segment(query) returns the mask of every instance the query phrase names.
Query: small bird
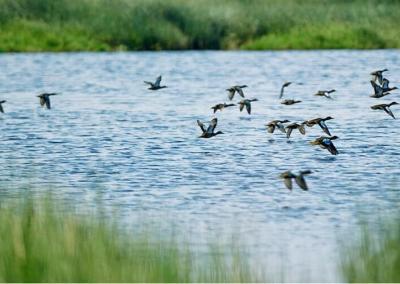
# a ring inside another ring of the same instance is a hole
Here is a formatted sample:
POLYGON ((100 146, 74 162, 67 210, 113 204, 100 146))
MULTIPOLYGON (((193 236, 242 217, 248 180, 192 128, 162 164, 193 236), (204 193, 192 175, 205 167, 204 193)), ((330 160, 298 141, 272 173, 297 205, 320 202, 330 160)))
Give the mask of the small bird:
POLYGON ((235 104, 231 104, 222 103, 218 104, 217 104, 214 106, 210 108, 213 109, 213 110, 215 114, 217 110, 218 110, 222 111, 223 109, 228 107, 235 106, 235 104))
POLYGON ((372 81, 375 82, 376 82, 377 79, 379 83, 382 84, 383 76, 383 72, 385 72, 389 70, 385 68, 386 69, 381 70, 377 70, 373 72, 372 72, 369 74, 373 76, 372 81))
POLYGON ((305 121, 305 123, 308 127, 312 127, 315 125, 319 125, 324 132, 330 136, 331 136, 330 132, 325 122, 325 121, 333 119, 333 117, 329 116, 328 117, 322 118, 317 118, 305 121))
POLYGON ((197 120, 197 124, 198 124, 202 131, 201 137, 200 135, 199 138, 210 138, 223 133, 222 131, 214 132, 215 129, 218 121, 217 118, 213 118, 210 123, 207 129, 205 127, 204 123, 200 122, 202 121, 197 120))
POLYGON ((338 138, 337 136, 328 137, 324 136, 321 136, 315 140, 310 142, 310 144, 315 145, 319 145, 321 148, 326 149, 333 155, 337 155, 339 153, 333 143, 332 140, 334 140, 338 138))
POLYGON ((386 91, 380 86, 373 81, 371 80, 370 82, 374 90, 374 94, 370 95, 370 97, 376 98, 380 98, 390 94, 388 91, 386 91))
POLYGON ((161 80, 162 80, 162 76, 161 75, 157 77, 155 82, 153 83, 148 81, 144 81, 144 83, 150 85, 149 90, 158 90, 163 88, 167 88, 167 86, 160 86, 161 80))
POLYGON ((40 98, 40 104, 43 108, 44 105, 46 105, 47 109, 51 109, 50 98, 50 96, 58 95, 58 93, 43 93, 37 96, 38 97, 40 98))
POLYGON ((301 103, 303 101, 298 100, 288 99, 284 100, 280 103, 282 104, 287 105, 292 105, 297 103, 301 103))
POLYGON ((2 104, 6 102, 6 100, 2 100, 1 102, 0 100, 0 112, 3 113, 4 113, 4 110, 2 104))
POLYGON ((334 89, 330 89, 332 90, 324 90, 320 91, 322 90, 318 91, 315 95, 314 93, 315 96, 320 96, 325 97, 329 99, 333 99, 332 98, 329 94, 334 93, 332 92, 336 92, 336 90, 334 89))
POLYGON ((294 129, 298 129, 301 134, 304 135, 306 134, 305 127, 304 128, 305 122, 299 124, 297 123, 293 123, 286 126, 286 134, 288 139, 289 139, 291 134, 294 129))
POLYGON ((290 85, 291 84, 293 83, 291 82, 286 82, 282 85, 279 98, 281 99, 283 97, 284 93, 284 89, 290 85))
POLYGON ((398 89, 397 87, 389 87, 389 83, 390 83, 388 79, 387 78, 383 78, 382 82, 382 86, 383 92, 390 92, 390 91, 398 89))
POLYGON ((251 114, 251 102, 259 101, 257 100, 259 99, 245 99, 243 100, 238 103, 239 105, 239 107, 241 113, 244 108, 245 105, 246 107, 246 111, 247 109, 248 114, 251 114))
POLYGON ((273 133, 277 127, 280 131, 286 134, 286 130, 284 125, 283 124, 291 121, 287 120, 274 120, 265 125, 267 128, 269 133, 273 133))
POLYGON ((388 108, 392 106, 392 105, 396 105, 399 103, 395 102, 392 102, 388 104, 380 104, 372 106, 371 105, 371 109, 376 110, 382 110, 386 112, 388 114, 394 119, 395 119, 395 117, 391 110, 388 108))
POLYGON ((232 100, 236 92, 242 97, 245 98, 244 93, 242 89, 247 87, 247 85, 235 85, 237 86, 233 86, 225 90, 229 92, 228 95, 229 100, 232 100))
POLYGON ((286 187, 290 190, 293 188, 292 179, 295 179, 295 181, 300 188, 306 191, 307 189, 308 191, 308 187, 306 182, 304 176, 312 173, 312 171, 308 170, 304 171, 300 171, 298 175, 293 174, 291 171, 286 171, 281 174, 280 173, 280 178, 282 178, 286 187))

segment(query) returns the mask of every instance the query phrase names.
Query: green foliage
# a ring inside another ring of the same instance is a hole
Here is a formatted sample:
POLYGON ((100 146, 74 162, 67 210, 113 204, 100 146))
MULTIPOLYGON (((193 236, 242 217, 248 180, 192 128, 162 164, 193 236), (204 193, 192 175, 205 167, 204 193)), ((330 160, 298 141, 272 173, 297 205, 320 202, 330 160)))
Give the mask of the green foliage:
POLYGON ((398 12, 400 8, 400 1, 357 0, 353 1, 333 0, 208 0, 0 0, 0 51, 58 51, 87 50, 91 51, 129 49, 127 50, 194 49, 284 49, 336 48, 400 48, 400 36, 398 12), (39 32, 40 38, 35 37, 39 32))
POLYGON ((29 198, 20 204, 0 203, 0 282, 190 282, 194 281, 211 282, 256 282, 256 277, 250 273, 249 265, 240 253, 232 247, 221 249, 219 245, 210 245, 209 250, 201 255, 196 251, 175 237, 165 238, 154 237, 150 232, 137 232, 133 234, 119 228, 97 214, 83 216, 66 212, 72 212, 51 199, 44 203, 29 198))

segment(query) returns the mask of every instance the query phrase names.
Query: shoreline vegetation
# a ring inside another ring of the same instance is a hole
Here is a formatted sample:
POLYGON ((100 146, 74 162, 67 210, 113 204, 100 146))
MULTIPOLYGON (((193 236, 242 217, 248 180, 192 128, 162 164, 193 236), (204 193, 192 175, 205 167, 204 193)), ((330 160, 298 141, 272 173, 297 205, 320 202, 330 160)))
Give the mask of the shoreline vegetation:
POLYGON ((75 0, 0 0, 0 52, 87 51, 164 50, 276 50, 299 49, 367 49, 400 48, 400 34, 398 12, 400 8, 400 0, 357 0, 353 1, 337 0, 223 0, 219 1, 207 0, 75 0))

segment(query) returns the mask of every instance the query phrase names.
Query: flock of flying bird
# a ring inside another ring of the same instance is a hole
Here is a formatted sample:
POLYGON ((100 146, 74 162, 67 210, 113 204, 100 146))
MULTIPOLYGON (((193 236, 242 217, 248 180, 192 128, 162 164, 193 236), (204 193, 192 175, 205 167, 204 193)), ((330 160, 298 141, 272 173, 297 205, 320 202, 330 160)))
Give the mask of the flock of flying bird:
MULTIPOLYGON (((340 137, 332 136, 326 122, 334 118, 330 116, 323 118, 319 117, 301 122, 294 122, 284 126, 291 121, 287 120, 275 120, 271 121, 265 125, 269 133, 273 133, 277 129, 286 135, 288 140, 293 132, 296 128, 302 135, 306 135, 306 126, 311 127, 318 125, 327 136, 322 136, 309 143, 312 145, 317 145, 324 149, 328 150, 333 156, 339 153, 332 141, 340 137)), ((389 70, 387 69, 375 71, 371 73, 372 77, 371 84, 375 92, 369 97, 376 98, 381 98, 391 93, 389 92, 398 88, 396 87, 389 87, 389 80, 383 77, 383 73, 389 70)), ((241 113, 246 106, 246 111, 250 116, 252 107, 252 102, 258 101, 256 98, 250 99, 245 98, 244 89, 248 85, 236 85, 226 89, 228 94, 228 98, 231 102, 236 94, 243 98, 237 104, 241 113)), ((290 171, 282 172, 279 177, 283 179, 284 183, 290 191, 293 187, 293 179, 299 187, 304 190, 309 190, 306 182, 304 176, 313 173, 309 170, 300 171, 297 175, 290 171)), ((201 130, 200 138, 210 138, 224 133, 221 131, 215 131, 218 122, 218 118, 213 118, 207 125, 199 120, 196 121, 201 130)), ((398 104, 397 102, 392 102, 388 104, 379 104, 371 106, 371 109, 384 111, 394 119, 395 117, 390 109, 391 106, 398 104)), ((236 104, 223 102, 215 105, 211 107, 213 114, 226 108, 235 106, 236 104)), ((160 75, 154 83, 145 81, 149 86, 149 90, 156 90, 168 87, 160 85, 162 77, 160 75)), ((331 94, 337 91, 334 89, 329 90, 321 90, 314 94, 315 96, 324 97, 328 99, 332 99, 331 94)), ((301 100, 285 99, 280 103, 286 105, 291 105, 301 103, 301 100)), ((285 82, 281 88, 279 98, 282 99, 285 89, 293 82, 285 82)))
MULTIPOLYGON (((293 132, 296 128, 303 136, 306 133, 305 126, 310 127, 317 125, 329 136, 322 136, 310 142, 310 144, 319 146, 324 149, 328 150, 333 156, 339 153, 332 141, 339 138, 336 136, 332 136, 325 122, 334 118, 330 116, 324 118, 317 118, 297 123, 298 122, 291 123, 285 126, 285 124, 291 122, 288 120, 275 120, 271 121, 265 125, 269 133, 273 133, 277 129, 286 135, 288 140, 293 132)), ((389 70, 387 69, 374 71, 370 74, 373 76, 371 82, 374 92, 370 97, 375 98, 381 98, 390 94, 390 91, 397 89, 397 87, 389 87, 389 80, 383 77, 383 73, 389 70)), ((306 182, 304 176, 313 173, 307 169, 306 171, 300 171, 297 175, 289 171, 283 172, 280 176, 289 190, 292 190, 293 186, 292 180, 294 179, 298 186, 304 190, 309 190, 306 182)), ((258 99, 246 99, 243 90, 248 85, 236 85, 225 90, 228 91, 228 98, 231 102, 236 94, 243 98, 238 104, 241 112, 246 108, 247 113, 251 115, 251 104, 258 99)), ((196 121, 202 132, 199 138, 210 138, 224 133, 220 131, 215 132, 218 122, 217 118, 213 118, 207 126, 202 122, 198 120, 196 121)), ((379 104, 371 106, 371 109, 384 111, 394 119, 396 118, 390 109, 390 107, 399 103, 392 102, 387 104, 379 104)), ((59 93, 43 93, 37 96, 40 100, 40 106, 51 109, 50 97, 59 93)), ((149 85, 149 90, 158 90, 168 87, 161 85, 162 76, 158 76, 154 82, 143 81, 149 85)), ((225 108, 236 106, 232 103, 220 103, 211 107, 214 113, 221 111, 225 108)), ((319 91, 314 95, 331 99, 333 98, 329 95, 337 90, 325 90, 319 91)), ((284 99, 281 103, 285 105, 291 105, 301 103, 301 101, 292 99, 284 99)), ((285 88, 292 84, 292 82, 286 82, 282 85, 279 98, 283 97, 285 88)), ((4 113, 3 105, 6 101, 1 99, 0 104, 0 112, 4 113)))

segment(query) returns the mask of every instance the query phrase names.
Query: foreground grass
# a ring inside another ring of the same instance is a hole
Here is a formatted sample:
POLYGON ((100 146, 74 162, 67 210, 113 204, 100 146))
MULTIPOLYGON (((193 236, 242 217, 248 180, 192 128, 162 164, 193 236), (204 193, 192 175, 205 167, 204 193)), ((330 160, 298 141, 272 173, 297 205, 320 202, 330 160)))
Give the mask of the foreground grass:
POLYGON ((261 50, 266 49, 374 48, 400 48, 400 34, 398 12, 400 8, 400 1, 392 0, 356 0, 352 1, 334 0, 167 0, 0 0, 0 51, 77 51, 81 50, 96 51, 122 50, 239 49, 261 50))
POLYGON ((369 282, 392 283, 400 283, 400 223, 397 219, 397 222, 382 225, 378 228, 367 227, 363 230, 361 240, 354 245, 349 246, 345 246, 342 255, 342 259, 341 268, 344 279, 348 282, 365 283, 369 282))
POLYGON ((250 271, 248 263, 241 255, 233 250, 231 254, 222 251, 217 244, 211 245, 209 251, 200 256, 192 249, 173 238, 166 240, 155 239, 147 234, 127 235, 113 225, 98 220, 100 216, 84 217, 68 213, 59 214, 61 208, 49 202, 38 204, 30 200, 21 203, 7 206, 0 203, 0 282, 191 282, 195 281, 208 282, 253 282, 257 279, 250 271))

